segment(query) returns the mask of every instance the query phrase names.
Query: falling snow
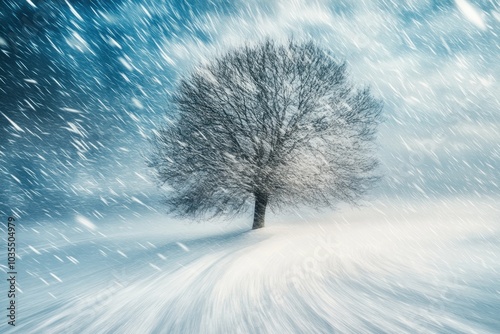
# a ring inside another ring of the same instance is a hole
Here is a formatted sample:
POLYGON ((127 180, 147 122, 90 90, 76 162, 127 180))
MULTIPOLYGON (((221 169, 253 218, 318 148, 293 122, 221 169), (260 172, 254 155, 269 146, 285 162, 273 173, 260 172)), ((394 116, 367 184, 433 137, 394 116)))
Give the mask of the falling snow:
MULTIPOLYGON (((497 0, 411 1, 374 0, 357 2, 340 0, 294 1, 197 2, 149 0, 79 1, 4 1, 0 1, 0 219, 18 216, 19 332, 90 333, 121 330, 141 333, 170 332, 244 333, 315 332, 498 332, 500 325, 496 312, 500 307, 498 206, 500 191, 500 10, 497 0), (295 207, 287 214, 272 216, 268 228, 250 235, 243 220, 193 224, 163 215, 162 197, 145 162, 153 131, 160 123, 175 119, 168 104, 180 77, 227 49, 271 37, 283 41, 292 36, 300 40, 312 39, 347 62, 354 81, 369 85, 376 96, 384 101, 385 121, 378 136, 378 152, 384 179, 365 207, 312 214, 295 207), (333 251, 315 249, 327 236, 333 238, 333 251)), ((1 227, 2 243, 6 243, 5 227, 1 227)), ((10 331, 2 321, 0 332, 10 331)), ((6 258, 5 246, 0 257, 6 258)))

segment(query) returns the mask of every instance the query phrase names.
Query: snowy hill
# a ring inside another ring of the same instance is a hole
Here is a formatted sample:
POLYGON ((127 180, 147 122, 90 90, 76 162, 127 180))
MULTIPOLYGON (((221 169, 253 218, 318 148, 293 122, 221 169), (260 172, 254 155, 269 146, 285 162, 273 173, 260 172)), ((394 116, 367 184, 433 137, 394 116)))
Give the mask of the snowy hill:
POLYGON ((319 215, 270 216, 268 228, 249 232, 248 221, 199 224, 171 221, 162 215, 119 222, 92 222, 82 217, 77 217, 65 226, 48 225, 43 227, 22 225, 18 234, 20 249, 18 284, 20 289, 17 325, 14 331, 2 323, 1 332, 24 333, 358 333, 389 332, 494 333, 500 329, 500 280, 500 237, 499 212, 491 201, 454 201, 408 207, 378 203, 372 207, 319 215))

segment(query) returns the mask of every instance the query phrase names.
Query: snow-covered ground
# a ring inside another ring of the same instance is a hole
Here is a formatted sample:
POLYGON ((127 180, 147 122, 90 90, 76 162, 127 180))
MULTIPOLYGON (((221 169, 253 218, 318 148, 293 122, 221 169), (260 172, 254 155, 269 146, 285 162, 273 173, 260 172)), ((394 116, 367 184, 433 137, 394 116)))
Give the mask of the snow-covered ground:
POLYGON ((269 215, 267 228, 249 232, 250 220, 199 224, 175 221, 165 216, 155 215, 96 221, 88 218, 76 216, 64 225, 48 222, 19 222, 17 237, 19 245, 17 262, 19 289, 17 325, 14 331, 2 320, 0 332, 31 333, 362 333, 407 333, 429 332, 452 333, 494 333, 500 330, 500 212, 494 200, 455 200, 411 205, 393 202, 389 205, 379 202, 361 209, 344 209, 333 213, 269 215))

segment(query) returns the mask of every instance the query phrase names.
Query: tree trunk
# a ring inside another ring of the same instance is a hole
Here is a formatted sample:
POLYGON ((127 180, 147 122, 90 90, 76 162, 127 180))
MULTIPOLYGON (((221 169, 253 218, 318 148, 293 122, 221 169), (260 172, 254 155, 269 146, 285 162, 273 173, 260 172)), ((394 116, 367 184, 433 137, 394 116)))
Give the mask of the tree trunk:
POLYGON ((256 229, 264 227, 265 223, 265 213, 268 200, 268 195, 264 193, 258 192, 254 193, 255 198, 255 202, 254 215, 253 225, 252 229, 256 229))

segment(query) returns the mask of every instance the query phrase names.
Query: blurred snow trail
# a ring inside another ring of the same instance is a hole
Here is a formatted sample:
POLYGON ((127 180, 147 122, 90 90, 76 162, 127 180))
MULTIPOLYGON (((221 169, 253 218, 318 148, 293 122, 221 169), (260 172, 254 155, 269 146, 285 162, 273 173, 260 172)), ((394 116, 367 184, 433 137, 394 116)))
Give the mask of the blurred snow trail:
MULTIPOLYGON (((39 307, 25 308, 17 330, 23 333, 352 333, 392 332, 404 333, 435 332, 457 333, 470 332, 492 333, 500 328, 497 312, 500 307, 500 284, 498 280, 500 269, 500 239, 499 212, 492 204, 460 202, 428 204, 403 208, 395 204, 391 206, 376 206, 329 217, 277 219, 263 230, 247 231, 247 227, 234 226, 225 231, 211 225, 190 225, 189 230, 204 229, 205 236, 192 236, 176 233, 175 223, 165 226, 164 236, 141 230, 131 230, 128 239, 124 233, 118 238, 102 238, 60 247, 59 251, 68 254, 87 252, 78 265, 56 260, 28 269, 50 284, 45 291, 26 291, 20 304, 28 303, 39 307), (127 255, 127 259, 112 250, 105 258, 98 250, 114 249, 118 247, 127 255), (57 299, 44 297, 50 292, 57 299)), ((30 258, 54 257, 58 250, 48 252, 24 254, 25 262, 30 258)), ((151 221, 152 228, 161 221, 151 221)))

